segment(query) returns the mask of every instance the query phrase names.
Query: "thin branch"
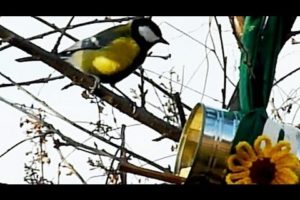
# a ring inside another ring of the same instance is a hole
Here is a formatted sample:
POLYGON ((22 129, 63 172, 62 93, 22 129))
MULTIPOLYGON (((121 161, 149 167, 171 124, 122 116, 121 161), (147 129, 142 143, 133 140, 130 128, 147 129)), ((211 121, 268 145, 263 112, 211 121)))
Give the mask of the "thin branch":
POLYGON ((222 34, 222 29, 221 24, 218 23, 217 17, 214 17, 216 25, 217 25, 220 41, 221 45, 221 49, 223 61, 223 65, 224 69, 223 68, 224 76, 223 81, 222 98, 223 96, 222 108, 226 108, 226 85, 227 69, 227 57, 225 56, 224 47, 223 39, 222 34))
POLYGON ((300 41, 295 40, 297 39, 292 38, 291 43, 292 45, 299 44, 300 44, 300 41))
POLYGON ((287 37, 289 38, 290 37, 300 34, 300 30, 296 31, 291 31, 288 35, 287 37))
POLYGON ((32 84, 48 83, 48 82, 60 79, 62 79, 66 76, 60 76, 52 77, 52 78, 49 76, 50 77, 42 78, 30 81, 21 82, 14 84, 15 83, 4 84, 0 84, 0 88, 8 87, 17 86, 15 85, 24 86, 28 86, 32 84))
POLYGON ((163 22, 179 32, 183 34, 194 41, 201 45, 207 49, 211 51, 213 51, 213 49, 209 47, 205 44, 193 37, 189 34, 185 32, 171 24, 167 22, 163 22))
MULTIPOLYGON (((33 18, 46 25, 52 28, 58 32, 59 32, 63 35, 67 36, 69 38, 74 41, 78 41, 78 39, 65 32, 68 28, 69 27, 68 25, 64 28, 61 29, 59 28, 54 24, 52 24, 45 20, 39 17, 37 17, 33 16, 33 18)), ((70 20, 71 21, 74 19, 70 20)))
MULTIPOLYGON (((164 94, 170 98, 173 98, 172 94, 171 94, 163 88, 158 84, 151 79, 145 76, 143 77, 145 81, 146 81, 156 88, 164 94)), ((191 111, 193 109, 186 104, 182 102, 183 108, 184 106, 187 110, 191 111)), ((133 73, 138 76, 141 77, 141 74, 139 72, 135 71, 133 73)))
MULTIPOLYGON (((80 126, 64 116, 52 108, 45 102, 41 100, 22 87, 16 84, 13 80, 2 73, 0 71, 0 75, 2 76, 13 83, 20 89, 30 96, 35 100, 40 103, 51 111, 59 118, 67 122, 73 126, 94 137, 116 148, 118 148, 120 147, 109 140, 99 135, 95 134, 81 126, 80 126)), ((135 157, 146 162, 163 171, 167 171, 169 169, 164 168, 161 166, 131 151, 127 150, 126 151, 134 157, 135 157)), ((78 143, 72 140, 72 141, 65 136, 65 139, 69 140, 70 143, 74 145, 74 144, 78 143)), ((84 145, 84 146, 88 147, 85 145, 84 145)))
POLYGON ((75 174, 83 184, 87 184, 87 183, 84 179, 74 167, 71 163, 69 163, 63 155, 60 149, 61 148, 56 148, 60 157, 62 161, 60 162, 62 162, 73 172, 71 173, 75 173, 75 174))
MULTIPOLYGON (((221 68, 222 68, 223 71, 224 69, 217 54, 216 53, 215 48, 211 48, 207 46, 207 45, 196 39, 187 33, 174 26, 167 22, 163 22, 165 23, 176 30, 180 32, 189 38, 201 45, 205 47, 205 50, 209 50, 209 54, 210 52, 214 52, 213 53, 217 59, 219 63, 221 68)), ((230 83, 231 84, 235 87, 235 85, 227 75, 226 77, 227 79, 230 83)), ((193 77, 195 73, 193 73, 192 77, 193 77)), ((191 77, 188 82, 189 83, 191 79, 191 77)), ((201 66, 202 62, 201 63, 199 66, 201 66)))
MULTIPOLYGON (((123 123, 121 131, 121 138, 122 140, 121 145, 120 149, 121 147, 121 153, 120 158, 121 156, 121 162, 127 162, 126 152, 125 147, 125 129, 126 127, 123 123)), ((121 184, 126 185, 127 183, 127 176, 126 172, 121 172, 121 184)))
MULTIPOLYGON (((112 170, 113 172, 113 165, 116 159, 113 159, 110 164, 109 170, 108 171, 106 179, 105 184, 108 184, 109 179, 109 175, 110 177, 112 170)), ((118 148, 115 153, 114 156, 117 157, 118 152, 119 154, 120 148, 118 148)), ((121 161, 121 158, 120 159, 121 161)))
POLYGON ((76 141, 71 138, 66 136, 63 134, 57 129, 55 129, 53 125, 44 121, 39 120, 42 122, 47 126, 49 130, 52 130, 52 132, 60 136, 62 140, 66 141, 68 143, 64 144, 60 143, 60 142, 56 144, 57 147, 59 143, 60 146, 72 146, 78 150, 80 150, 87 153, 95 155, 99 155, 108 157, 118 159, 120 158, 118 158, 104 150, 105 149, 100 150, 96 148, 91 148, 93 147, 88 146, 76 141))
POLYGON ((169 60, 167 59, 171 58, 171 54, 169 54, 165 56, 156 55, 152 55, 152 52, 149 52, 147 56, 148 57, 156 58, 160 58, 165 60, 169 60))
POLYGON ((22 108, 17 106, 13 103, 12 103, 0 96, 0 101, 1 101, 14 108, 24 113, 33 119, 34 119, 37 121, 41 122, 49 128, 49 130, 52 130, 52 132, 47 132, 47 134, 55 133, 61 137, 64 140, 68 142, 68 145, 70 145, 80 150, 88 152, 84 149, 86 149, 91 150, 88 153, 104 155, 103 156, 113 157, 113 156, 105 151, 100 150, 92 148, 86 145, 80 144, 82 143, 77 142, 70 138, 62 134, 59 130, 54 128, 54 126, 39 118, 33 114, 27 111, 22 108), (78 148, 80 147, 83 148, 83 149, 78 148))
POLYGON ((173 96, 175 97, 173 98, 176 104, 178 110, 179 118, 180 116, 181 127, 184 127, 186 120, 184 111, 181 101, 180 95, 177 91, 173 96))
POLYGON ((29 138, 22 140, 14 145, 8 149, 3 153, 0 155, 0 159, 1 158, 15 148, 21 144, 27 141, 37 138, 46 136, 46 134, 41 134, 41 135, 30 137, 32 138, 29 138))
MULTIPOLYGON (((182 85, 182 84, 175 81, 171 80, 167 77, 157 73, 157 72, 147 69, 144 70, 147 71, 163 78, 170 81, 183 87, 200 95, 204 95, 203 96, 208 98, 219 103, 223 103, 221 101, 216 98, 210 96, 202 93, 188 86, 184 85, 182 85)), ((208 53, 210 53, 209 51, 208 53)))
MULTIPOLYGON (((206 72, 204 80, 204 83, 202 93, 203 94, 200 100, 201 103, 203 100, 204 95, 205 93, 207 82, 209 71, 210 63, 208 58, 208 54, 211 52, 207 52, 207 49, 205 49, 205 59, 203 59, 203 63, 206 60, 207 65, 206 72)), ((215 48, 213 40, 211 33, 211 18, 209 18, 209 28, 205 41, 206 44, 208 40, 209 35, 210 36, 212 43, 214 47, 215 48)), ((219 60, 218 56, 216 54, 217 59, 219 60)))
POLYGON ((67 29, 71 24, 74 18, 74 16, 72 16, 67 25, 66 28, 64 28, 62 32, 61 33, 61 34, 58 38, 56 43, 53 48, 51 52, 53 53, 57 53, 57 50, 59 46, 63 36, 67 34, 66 31, 67 29))
POLYGON ((138 87, 140 91, 141 103, 141 107, 145 107, 146 100, 145 98, 148 91, 149 90, 145 90, 144 87, 144 70, 141 66, 140 68, 140 73, 141 77, 140 75, 141 79, 141 84, 138 85, 138 87))
POLYGON ((300 67, 299 67, 294 70, 285 75, 275 82, 273 85, 274 86, 281 82, 282 81, 296 72, 300 70, 300 67))
POLYGON ((186 179, 179 176, 175 176, 174 174, 168 173, 162 173, 147 169, 136 166, 126 162, 121 162, 120 166, 120 170, 126 172, 132 173, 147 177, 152 178, 171 183, 180 184, 184 183, 186 179))

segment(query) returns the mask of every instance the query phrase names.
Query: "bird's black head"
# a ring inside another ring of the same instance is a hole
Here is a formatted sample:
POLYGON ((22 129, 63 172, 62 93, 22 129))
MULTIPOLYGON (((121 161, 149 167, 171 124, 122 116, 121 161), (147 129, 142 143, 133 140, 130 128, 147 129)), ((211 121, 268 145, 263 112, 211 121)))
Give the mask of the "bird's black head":
POLYGON ((147 18, 141 18, 133 20, 132 25, 132 37, 142 46, 147 48, 147 49, 151 48, 154 44, 159 43, 169 44, 162 36, 161 30, 160 29, 157 24, 154 23, 151 19, 147 18))

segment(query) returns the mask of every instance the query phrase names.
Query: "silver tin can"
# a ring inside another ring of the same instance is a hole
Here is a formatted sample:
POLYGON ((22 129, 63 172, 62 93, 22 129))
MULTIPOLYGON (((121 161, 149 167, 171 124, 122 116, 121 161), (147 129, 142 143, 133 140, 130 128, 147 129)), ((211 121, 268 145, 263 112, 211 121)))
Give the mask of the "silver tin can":
MULTIPOLYGON (((198 103, 193 109, 183 129, 179 144, 175 167, 175 175, 177 175, 186 178, 186 182, 199 179, 205 180, 211 183, 221 183, 223 182, 227 172, 227 158, 229 157, 232 147, 233 141, 235 137, 237 128, 242 117, 238 112, 234 112, 216 109, 198 103)), ((298 157, 300 156, 300 131, 294 127, 277 123, 269 119, 265 124, 263 133, 269 136, 273 143, 278 142, 278 138, 281 137, 281 139, 288 140, 291 144, 293 153, 297 153, 298 157), (284 136, 280 135, 284 130, 284 136)))

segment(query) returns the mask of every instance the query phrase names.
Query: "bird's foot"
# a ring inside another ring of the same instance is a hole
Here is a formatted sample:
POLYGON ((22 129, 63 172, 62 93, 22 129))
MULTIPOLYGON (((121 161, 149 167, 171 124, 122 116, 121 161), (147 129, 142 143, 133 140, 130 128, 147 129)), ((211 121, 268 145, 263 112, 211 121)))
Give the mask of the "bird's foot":
POLYGON ((94 93, 96 89, 100 89, 101 85, 100 78, 99 77, 94 75, 89 75, 91 76, 95 79, 94 82, 93 86, 89 87, 89 92, 90 94, 94 94, 94 93))
POLYGON ((135 114, 137 110, 137 104, 134 102, 132 102, 132 114, 135 114))

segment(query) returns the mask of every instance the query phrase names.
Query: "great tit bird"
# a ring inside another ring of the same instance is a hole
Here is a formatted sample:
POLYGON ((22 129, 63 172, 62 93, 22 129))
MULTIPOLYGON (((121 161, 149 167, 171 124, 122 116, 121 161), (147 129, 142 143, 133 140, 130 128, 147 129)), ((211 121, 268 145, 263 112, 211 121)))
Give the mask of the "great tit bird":
POLYGON ((75 44, 58 54, 61 58, 70 63, 76 68, 82 72, 92 76, 102 83, 109 83, 114 86, 114 84, 120 81, 129 75, 141 65, 145 60, 147 53, 152 46, 158 43, 170 44, 162 37, 161 29, 149 18, 138 18, 126 24, 115 26, 105 30, 93 36, 77 42, 75 44))
POLYGON ((114 84, 120 81, 129 75, 141 65, 145 60, 148 50, 157 43, 169 44, 162 36, 161 30, 159 28, 151 19, 145 18, 139 18, 141 19, 136 19, 124 25, 119 25, 105 30, 93 36, 77 42, 74 45, 63 51, 60 54, 65 60, 84 73, 98 77, 102 83, 107 83, 114 84))

